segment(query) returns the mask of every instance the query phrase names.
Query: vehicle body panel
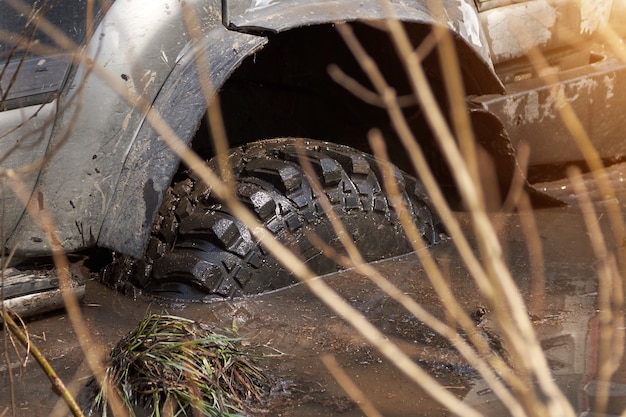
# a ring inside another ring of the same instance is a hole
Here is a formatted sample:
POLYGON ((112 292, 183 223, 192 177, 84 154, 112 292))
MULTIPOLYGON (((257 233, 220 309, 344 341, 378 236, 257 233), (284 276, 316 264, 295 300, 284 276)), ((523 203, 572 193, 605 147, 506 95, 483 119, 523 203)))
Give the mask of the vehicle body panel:
POLYGON ((0 80, 0 90, 5 94, 2 103, 2 111, 39 105, 53 101, 66 79, 71 61, 71 54, 60 54, 47 57, 34 57, 21 60, 14 60, 5 66, 3 76, 0 80))
MULTIPOLYGON (((95 244, 108 206, 115 190, 119 176, 133 140, 145 117, 144 113, 132 103, 119 96, 115 89, 125 89, 129 95, 152 102, 190 40, 182 16, 181 2, 168 0, 143 2, 115 2, 101 21, 83 56, 83 62, 72 75, 71 84, 67 86, 60 99, 60 105, 63 109, 56 120, 51 147, 63 143, 39 178, 37 188, 44 207, 53 215, 60 241, 66 250, 72 251, 95 244), (88 60, 99 66, 96 74, 88 60)), ((7 243, 10 248, 19 243, 19 254, 36 255, 49 252, 49 245, 35 221, 29 216, 25 216, 7 243)), ((187 2, 188 7, 195 7, 200 24, 207 29, 221 25, 220 7, 217 2, 187 2)))
POLYGON ((0 90, 3 94, 2 107, 0 114, 0 164, 3 169, 20 169, 13 174, 21 179, 12 185, 20 190, 11 191, 7 185, 0 190, 3 208, 3 222, 6 234, 9 236, 25 211, 23 201, 29 198, 33 190, 48 147, 48 143, 56 115, 58 103, 56 96, 66 78, 69 67, 70 56, 66 54, 48 58, 35 57, 11 62, 5 66, 3 76, 0 82, 0 90))
MULTIPOLYGON (((267 31, 277 33, 286 31, 295 27, 334 22, 391 18, 407 22, 448 27, 456 35, 461 38, 480 59, 487 69, 493 69, 487 42, 481 29, 477 13, 473 6, 465 0, 444 0, 442 13, 434 14, 429 10, 428 1, 416 0, 401 2, 391 2, 347 0, 325 0, 312 2, 305 0, 246 0, 235 2, 228 2, 228 26, 239 30, 259 32, 267 31)), ((496 76, 492 75, 493 88, 501 88, 496 76)))
POLYGON ((609 28, 620 36, 622 37, 626 36, 626 25, 624 24, 624 20, 626 17, 626 0, 613 0, 613 4, 610 18, 609 19, 609 28))
MULTIPOLYGON (((160 138, 160 134, 148 123, 144 123, 139 130, 124 162, 117 188, 111 197, 111 202, 98 241, 99 246, 109 247, 136 257, 142 256, 153 221, 160 206, 164 194, 178 165, 177 155, 160 138)), ((207 101, 200 86, 200 78, 194 56, 190 53, 182 58, 166 82, 150 111, 157 112, 178 135, 181 140, 186 144, 191 140, 207 108, 207 101)), ((220 26, 207 33, 201 41, 202 49, 206 51, 206 64, 211 67, 211 83, 215 86, 221 85, 231 72, 245 57, 264 45, 267 38, 230 31, 220 26)))
POLYGON ((4 233, 10 235, 24 212, 24 202, 32 194, 40 167, 47 149, 48 141, 52 128, 52 124, 57 110, 57 100, 45 104, 14 109, 3 112, 0 121, 0 132, 4 132, 0 138, 0 163, 3 170, 14 170, 14 175, 19 177, 21 181, 13 183, 14 191, 4 180, 0 189, 0 199, 2 206, 2 223, 5 228, 4 233))
POLYGON ((608 22, 613 4, 613 0, 532 0, 521 2, 517 1, 507 4, 498 4, 486 1, 478 2, 481 6, 480 18, 491 48, 491 56, 495 65, 509 60, 524 57, 530 48, 538 48, 545 52, 562 48, 571 47, 573 43, 580 43, 590 39, 600 26, 608 22))
POLYGON ((572 133, 562 119, 561 111, 567 102, 576 113, 586 134, 591 140, 601 158, 610 161, 626 157, 626 148, 622 140, 615 140, 621 137, 626 120, 623 110, 626 106, 626 97, 618 92, 626 90, 626 64, 615 58, 609 58, 590 65, 562 72, 560 76, 560 83, 556 85, 546 85, 543 79, 533 79, 520 82, 510 88, 507 96, 495 95, 477 97, 472 100, 497 116, 506 127, 513 147, 517 149, 523 143, 529 145, 531 154, 529 161, 531 165, 555 165, 575 161, 584 161, 584 156, 572 138, 572 133))
MULTIPOLYGON (((114 2, 101 21, 85 51, 83 61, 71 74, 70 82, 59 99, 60 108, 49 149, 62 145, 39 177, 33 205, 45 207, 52 214, 63 248, 72 251, 99 244, 139 256, 143 250, 152 219, 177 164, 177 160, 148 125, 144 124, 146 114, 116 93, 116 89, 125 89, 132 96, 139 96, 150 104, 159 96, 157 107, 185 142, 190 140, 206 108, 190 58, 190 38, 185 27, 181 2, 169 0, 145 2, 114 2), (173 88, 194 95, 193 99, 173 92, 173 88), (172 111, 180 104, 184 110, 172 111)), ((312 2, 272 2, 264 8, 262 2, 239 1, 226 3, 233 17, 229 33, 223 28, 220 3, 216 1, 187 2, 186 6, 194 9, 202 32, 206 34, 202 42, 216 71, 212 78, 217 88, 243 58, 267 41, 261 31, 279 31, 301 26, 359 19, 377 19, 388 16, 378 1, 312 2), (258 36, 241 34, 237 31, 250 31, 251 26, 257 28, 258 36), (240 15, 232 14, 233 10, 246 12, 240 15)), ((417 0, 407 6, 394 4, 395 13, 403 20, 428 24, 438 23, 454 29, 460 37, 468 41, 482 60, 495 92, 502 89, 487 58, 484 40, 478 37, 477 19, 472 19, 469 26, 463 19, 472 7, 464 1, 450 1, 448 21, 436 21, 417 0)), ((49 245, 35 221, 25 215, 7 242, 7 247, 18 245, 21 256, 48 254, 49 245)))
MULTIPOLYGON (((21 168, 13 173, 14 179, 2 188, 3 222, 6 235, 10 234, 25 211, 23 202, 31 196, 40 169, 44 160, 56 115, 58 104, 58 96, 67 78, 72 62, 71 54, 59 49, 53 39, 41 30, 38 18, 42 15, 72 42, 81 43, 85 36, 86 1, 78 0, 67 0, 63 7, 54 7, 52 3, 25 1, 33 6, 28 12, 16 9, 7 2, 0 2, 0 63, 0 116, 0 163, 3 169, 21 168)), ((98 13, 104 2, 98 2, 94 9, 94 14, 98 13)))
POLYGON ((620 92, 625 88, 626 75, 624 62, 608 51, 596 46, 603 43, 603 29, 620 31, 624 26, 621 21, 626 15, 626 2, 622 0, 589 1, 543 0, 504 2, 486 0, 479 2, 480 15, 491 46, 493 60, 500 77, 505 83, 507 91, 505 96, 487 95, 471 99, 495 115, 504 125, 513 147, 517 149, 522 144, 529 145, 531 152, 529 162, 531 166, 556 166, 568 163, 584 161, 584 156, 573 139, 573 135, 561 115, 564 106, 569 105, 578 117, 581 125, 602 159, 615 162, 626 156, 626 148, 620 138, 625 119, 623 112, 624 100, 620 92), (527 51, 533 48, 540 50, 545 60, 544 67, 526 58, 527 51))

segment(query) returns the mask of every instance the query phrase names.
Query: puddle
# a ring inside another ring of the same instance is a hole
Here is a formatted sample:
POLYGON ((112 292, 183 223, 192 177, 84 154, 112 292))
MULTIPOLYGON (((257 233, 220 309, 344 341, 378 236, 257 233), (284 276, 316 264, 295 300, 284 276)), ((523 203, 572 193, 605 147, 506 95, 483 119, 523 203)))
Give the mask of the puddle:
MULTIPOLYGON (((240 335, 249 338, 252 345, 271 355, 262 359, 261 365, 283 381, 285 395, 275 402, 270 411, 260 415, 310 417, 319 416, 355 417, 363 415, 337 384, 322 363, 321 357, 331 354, 384 416, 388 417, 414 415, 445 416, 448 412, 429 398, 364 341, 358 334, 300 285, 260 296, 205 305, 192 304, 183 309, 176 306, 167 307, 117 294, 94 281, 88 281, 83 314, 98 347, 112 348, 149 311, 158 313, 163 311, 201 321, 219 328, 237 328, 240 335)), ((545 290, 544 294, 532 294, 536 285, 519 215, 492 215, 499 225, 507 261, 517 285, 524 295, 555 380, 581 415, 590 410, 596 391, 594 356, 598 350, 597 283, 596 264, 581 215, 576 207, 537 210, 536 219, 544 254, 545 290)), ((399 345, 411 357, 430 371, 447 390, 486 415, 499 416, 508 414, 485 384, 448 344, 405 311, 366 279, 348 270, 323 278, 399 345)), ((27 324, 33 340, 50 360, 63 380, 76 390, 85 382, 88 370, 66 314, 55 314, 27 324)), ((41 416, 68 415, 34 361, 30 358, 25 366, 20 366, 9 341, 17 415, 41 416)), ((413 254, 375 264, 377 269, 436 316, 442 317, 442 308, 413 254)), ((474 312, 484 304, 450 240, 433 247, 432 253, 449 278, 453 290, 467 311, 474 312)), ((626 405, 626 369, 622 366, 610 388, 609 413, 619 415, 626 405)), ((0 365, 0 416, 12 402, 5 360, 0 365)), ((609 231, 607 216, 599 215, 599 224, 609 231)), ((469 219, 463 214, 458 215, 467 228, 469 219)), ((488 328, 490 320, 488 311, 483 318, 488 328)))

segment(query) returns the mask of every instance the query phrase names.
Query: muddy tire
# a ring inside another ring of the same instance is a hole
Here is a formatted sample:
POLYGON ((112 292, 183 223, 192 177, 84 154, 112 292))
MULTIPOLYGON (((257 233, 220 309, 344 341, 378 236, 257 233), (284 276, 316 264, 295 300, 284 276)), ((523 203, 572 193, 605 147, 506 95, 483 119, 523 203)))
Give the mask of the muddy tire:
MULTIPOLYGON (((134 277, 135 283, 152 294, 179 299, 205 299, 262 293, 289 285, 297 281, 254 238, 248 229, 229 211, 193 173, 185 173, 168 190, 150 240, 141 277, 134 277)), ((339 267, 309 240, 311 232, 335 250, 344 252, 300 164, 294 139, 276 139, 246 145, 231 151, 229 157, 232 165, 238 197, 276 237, 282 243, 297 254, 319 275, 335 271, 339 267)), ((379 167, 371 156, 348 147, 311 140, 305 142, 306 156, 311 163, 326 195, 366 260, 372 261, 410 252, 412 249, 383 190, 379 167)), ((435 243, 439 238, 437 226, 420 183, 396 169, 395 174, 415 223, 427 243, 435 243)), ((216 161, 209 161, 211 167, 216 168, 216 161)))

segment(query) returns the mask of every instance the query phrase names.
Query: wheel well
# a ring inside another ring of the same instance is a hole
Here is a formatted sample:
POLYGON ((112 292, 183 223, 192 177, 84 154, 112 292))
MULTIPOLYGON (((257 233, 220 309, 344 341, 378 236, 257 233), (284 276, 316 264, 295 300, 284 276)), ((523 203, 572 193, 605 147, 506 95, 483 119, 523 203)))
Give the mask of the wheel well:
MULTIPOLYGON (((269 35, 269 42, 262 50, 246 58, 221 87, 219 95, 227 136, 231 147, 252 141, 277 137, 304 137, 344 144, 370 153, 366 134, 373 128, 379 128, 385 136, 390 155, 394 156, 394 163, 410 174, 413 170, 395 134, 385 109, 366 103, 337 83, 329 76, 328 68, 332 63, 372 92, 374 88, 333 25, 319 25, 294 29, 282 33, 269 35)), ((355 33, 399 96, 411 95, 411 88, 401 62, 387 33, 367 23, 352 23, 355 33)), ((405 105, 404 111, 423 147, 432 149, 429 130, 421 117, 417 103, 405 105)), ((438 58, 434 51, 422 62, 435 92, 443 103, 444 92, 440 75, 438 58)), ((207 159, 213 155, 212 138, 205 118, 192 143, 195 150, 207 159)), ((406 24, 407 29, 416 46, 430 31, 430 26, 419 24, 406 24)), ((477 93, 479 87, 473 75, 465 80, 467 93, 477 93)), ((437 152, 427 149, 432 158, 437 158, 437 152)))

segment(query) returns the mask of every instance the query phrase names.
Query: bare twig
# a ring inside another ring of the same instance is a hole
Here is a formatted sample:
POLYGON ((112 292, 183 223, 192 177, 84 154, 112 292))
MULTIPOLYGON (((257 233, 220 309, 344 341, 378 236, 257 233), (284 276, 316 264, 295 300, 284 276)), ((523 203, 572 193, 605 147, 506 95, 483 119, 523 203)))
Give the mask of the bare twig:
POLYGON ((607 248, 598 220, 596 212, 586 193, 586 188, 582 180, 580 169, 573 167, 568 170, 568 175, 578 199, 594 253, 599 262, 598 271, 599 282, 598 287, 599 318, 600 326, 600 339, 598 355, 598 373, 597 377, 598 385, 594 412, 600 415, 605 414, 608 405, 610 382, 612 377, 620 366, 624 351, 624 341, 623 292, 622 283, 615 257, 607 248))
MULTIPOLYGON (((96 376, 102 375, 104 371, 101 360, 105 353, 102 345, 94 342, 82 315, 78 301, 72 289, 69 263, 58 237, 50 214, 44 209, 28 204, 29 196, 22 181, 9 169, 6 176, 10 187, 26 208, 29 214, 44 233, 50 244, 53 260, 56 267, 61 293, 68 316, 77 335, 78 341, 90 367, 96 376)), ((119 416, 127 416, 117 396, 110 396, 111 406, 119 416)))
POLYGON ((381 413, 377 410, 375 406, 363 392, 358 387, 345 371, 341 367, 334 357, 330 355, 325 355, 321 360, 340 386, 357 405, 367 417, 383 417, 381 413))
POLYGON ((1 314, 3 322, 13 334, 17 337, 20 342, 36 360, 52 384, 54 391, 60 395, 64 399, 73 415, 77 417, 84 417, 82 411, 76 402, 43 354, 39 350, 35 344, 30 339, 27 334, 22 331, 9 314, 3 311, 1 314))
MULTIPOLYGON (((547 405, 549 412, 555 415, 575 415, 571 405, 556 385, 550 375, 550 371, 526 311, 524 302, 511 276, 502 256, 502 251, 492 226, 483 208, 478 188, 471 180, 471 176, 435 99, 425 74, 419 62, 413 54, 411 44, 406 33, 398 21, 389 18, 388 23, 390 32, 408 73, 413 89, 423 108, 427 109, 426 118, 434 132, 441 149, 450 166, 456 167, 452 173, 460 193, 472 216, 474 229, 490 280, 499 298, 492 306, 503 331, 503 336, 510 344, 512 351, 512 359, 516 361, 525 369, 535 374, 536 379, 547 398, 547 405)), ((536 410, 542 402, 532 400, 532 404, 527 402, 528 411, 536 410)), ((528 391, 527 395, 534 395, 534 391, 528 391)))
MULTIPOLYGON (((439 320, 429 313, 414 300, 365 262, 342 222, 335 212, 318 179, 309 160, 304 158, 302 144, 299 140, 300 163, 314 191, 323 210, 329 219, 334 230, 348 254, 348 258, 333 254, 340 263, 347 267, 353 267, 359 273, 368 278, 418 319, 446 338, 481 374, 493 387, 494 391, 511 410, 513 415, 521 416, 521 409, 515 400, 496 377, 483 360, 454 329, 439 320)), ((387 158, 381 147, 382 143, 379 132, 372 132, 370 141, 381 166, 388 196, 392 200, 408 238, 441 299, 444 306, 468 334, 482 356, 486 357, 498 373, 514 386, 521 387, 520 382, 501 358, 493 353, 480 333, 476 331, 474 324, 457 302, 426 247, 425 243, 409 216, 397 186, 387 158)), ((314 237, 310 236, 319 248, 324 244, 314 237)), ((331 248, 326 248, 327 254, 331 248)))

